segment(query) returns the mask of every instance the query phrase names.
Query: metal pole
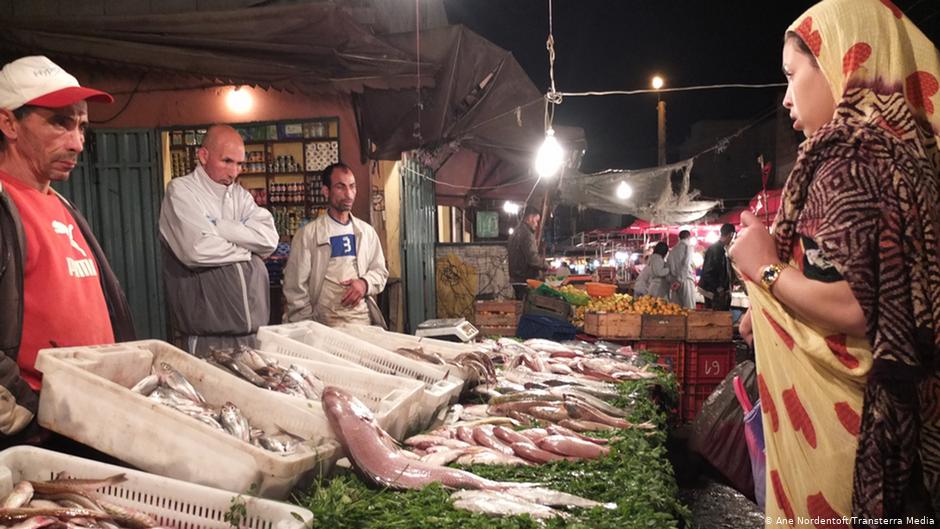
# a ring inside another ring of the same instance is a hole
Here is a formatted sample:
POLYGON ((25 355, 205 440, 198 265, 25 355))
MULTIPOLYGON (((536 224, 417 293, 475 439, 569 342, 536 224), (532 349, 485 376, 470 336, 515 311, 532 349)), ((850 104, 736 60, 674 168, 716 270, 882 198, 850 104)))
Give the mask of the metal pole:
POLYGON ((658 116, 658 165, 662 166, 666 165, 666 133, 665 110, 665 102, 660 99, 657 104, 658 116))

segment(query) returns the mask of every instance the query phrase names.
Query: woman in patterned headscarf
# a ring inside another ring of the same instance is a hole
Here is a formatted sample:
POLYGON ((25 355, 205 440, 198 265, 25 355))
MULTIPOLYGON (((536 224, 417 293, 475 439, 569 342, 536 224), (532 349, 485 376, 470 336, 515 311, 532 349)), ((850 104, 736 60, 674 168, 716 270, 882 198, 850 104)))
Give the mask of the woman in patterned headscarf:
POLYGON ((796 20, 786 33, 782 63, 789 85, 784 101, 796 128, 807 135, 788 180, 772 236, 752 215, 742 217, 745 226, 730 254, 739 272, 749 280, 750 318, 741 325, 743 334, 753 325, 767 459, 767 525, 828 526, 825 520, 845 516, 882 520, 882 525, 909 525, 906 515, 929 515, 935 524, 940 510, 940 180, 940 154, 936 145, 940 128, 940 58, 934 45, 888 0, 824 0, 796 20))

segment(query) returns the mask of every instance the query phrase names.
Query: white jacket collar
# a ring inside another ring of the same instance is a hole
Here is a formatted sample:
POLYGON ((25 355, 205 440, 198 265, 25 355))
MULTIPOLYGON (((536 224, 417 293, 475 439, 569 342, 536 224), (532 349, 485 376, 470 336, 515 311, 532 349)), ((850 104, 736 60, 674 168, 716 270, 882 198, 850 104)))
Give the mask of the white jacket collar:
MULTIPOLYGON (((231 190, 231 186, 226 186, 213 181, 209 176, 201 164, 197 163, 196 168, 194 172, 198 181, 203 186, 219 199, 222 200, 231 190)), ((236 185, 234 182, 232 185, 236 185)))

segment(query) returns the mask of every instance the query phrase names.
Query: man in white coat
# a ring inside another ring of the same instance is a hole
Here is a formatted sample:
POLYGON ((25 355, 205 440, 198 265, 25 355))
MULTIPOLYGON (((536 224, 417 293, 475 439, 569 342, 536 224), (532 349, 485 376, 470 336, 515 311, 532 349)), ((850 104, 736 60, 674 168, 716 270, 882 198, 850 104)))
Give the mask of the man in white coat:
POLYGON ((226 124, 210 127, 197 154, 199 162, 194 172, 170 181, 162 204, 159 225, 164 252, 164 277, 171 324, 183 336, 190 353, 203 358, 213 348, 221 349, 244 345, 254 347, 257 328, 270 320, 269 277, 263 260, 276 249, 278 237, 271 212, 257 206, 250 194, 236 181, 245 158, 244 143, 237 131, 226 124))
POLYGON ((323 193, 329 203, 326 215, 321 215, 296 233, 293 239, 284 277, 284 292, 286 300, 286 319, 292 322, 311 319, 330 326, 352 323, 385 326, 385 321, 374 299, 385 287, 388 275, 384 254, 375 230, 367 223, 352 216, 351 209, 357 193, 355 177, 351 169, 341 162, 326 168, 323 173, 323 193))
POLYGON ((695 309, 695 284, 691 266, 692 252, 691 244, 692 240, 690 232, 686 229, 679 232, 679 241, 670 251, 667 257, 667 263, 673 283, 673 287, 671 295, 671 301, 687 309, 695 309))

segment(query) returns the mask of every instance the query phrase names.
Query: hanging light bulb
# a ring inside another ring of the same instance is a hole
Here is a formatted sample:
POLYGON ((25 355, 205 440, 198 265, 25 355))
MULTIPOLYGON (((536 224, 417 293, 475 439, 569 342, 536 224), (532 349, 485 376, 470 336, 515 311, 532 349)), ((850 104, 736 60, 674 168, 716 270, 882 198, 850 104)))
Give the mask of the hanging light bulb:
POLYGON ((535 164, 536 173, 541 177, 548 178, 556 174, 562 165, 564 153, 557 139, 555 138, 553 129, 550 126, 546 131, 546 136, 544 141, 537 153, 535 164))
POLYGON ((252 96, 245 87, 236 87, 226 94, 226 104, 231 111, 238 114, 244 114, 251 110, 253 106, 253 100, 252 96))
POLYGON ((621 181, 617 187, 616 191, 616 195, 620 200, 625 200, 631 197, 633 193, 632 187, 625 181, 621 181))

